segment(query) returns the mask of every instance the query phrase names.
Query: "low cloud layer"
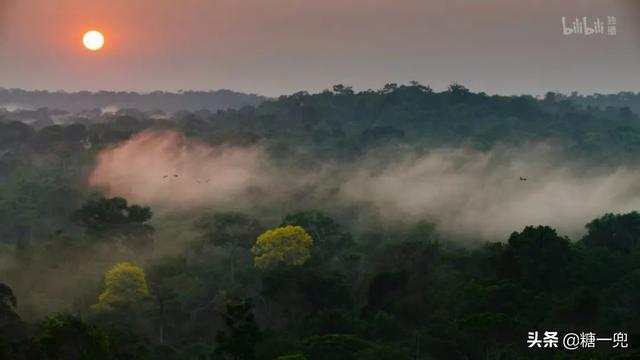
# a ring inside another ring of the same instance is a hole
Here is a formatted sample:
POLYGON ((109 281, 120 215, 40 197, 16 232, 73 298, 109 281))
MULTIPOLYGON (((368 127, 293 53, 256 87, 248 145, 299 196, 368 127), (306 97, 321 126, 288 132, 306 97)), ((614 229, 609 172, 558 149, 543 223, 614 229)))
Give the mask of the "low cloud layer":
POLYGON ((432 220, 445 232, 478 239, 503 238, 511 232, 527 225, 543 224, 553 226, 563 234, 571 236, 580 236, 587 222, 607 212, 627 212, 640 208, 640 171, 622 168, 614 169, 590 169, 549 160, 554 156, 553 149, 542 146, 525 152, 504 150, 497 150, 487 153, 460 150, 456 151, 436 151, 426 156, 408 157, 379 169, 373 162, 358 169, 344 186, 344 193, 348 198, 371 202, 385 218, 417 220, 424 218, 432 220))
POLYGON ((545 224, 557 228, 560 233, 575 237, 582 234, 586 223, 607 212, 627 212, 640 208, 640 170, 627 168, 597 169, 559 161, 553 147, 538 144, 525 150, 499 149, 488 152, 465 150, 438 150, 425 154, 403 151, 382 157, 372 153, 354 165, 327 164, 320 170, 303 172, 274 165, 262 147, 243 148, 223 146, 214 147, 188 139, 176 132, 153 132, 147 131, 102 152, 90 177, 90 185, 101 188, 110 196, 123 196, 135 202, 176 211, 205 207, 212 208, 229 206, 248 209, 269 204, 279 211, 289 211, 292 203, 301 208, 340 209, 355 205, 391 222, 427 220, 434 222, 442 232, 479 240, 502 240, 511 232, 527 225, 545 224))
POLYGON ((214 148, 196 141, 187 139, 182 135, 175 132, 163 132, 145 131, 122 143, 112 146, 100 153, 89 180, 91 186, 103 189, 110 196, 122 196, 136 202, 177 210, 181 210, 213 204, 219 205, 238 200, 246 190, 255 187, 268 187, 270 178, 266 173, 264 152, 259 148, 218 147, 214 148))

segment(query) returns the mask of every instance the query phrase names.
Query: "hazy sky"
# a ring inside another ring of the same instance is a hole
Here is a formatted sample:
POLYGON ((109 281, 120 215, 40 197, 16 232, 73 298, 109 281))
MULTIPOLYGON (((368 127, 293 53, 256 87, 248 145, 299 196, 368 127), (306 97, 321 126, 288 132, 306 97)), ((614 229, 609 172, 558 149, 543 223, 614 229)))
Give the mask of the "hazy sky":
POLYGON ((475 90, 497 93, 542 93, 548 90, 591 92, 616 92, 622 90, 640 91, 640 33, 638 29, 640 0, 317 0, 0 0, 0 87, 58 90, 128 90, 229 89, 273 95, 304 90, 317 91, 342 82, 358 89, 379 88, 387 82, 405 82, 417 80, 440 90, 452 82, 459 82, 475 90), (606 22, 608 16, 617 16, 617 36, 563 36, 561 20, 563 16, 572 19, 581 16, 599 17, 606 22), (81 46, 83 32, 93 28, 103 31, 107 40, 104 50, 91 54, 81 46))

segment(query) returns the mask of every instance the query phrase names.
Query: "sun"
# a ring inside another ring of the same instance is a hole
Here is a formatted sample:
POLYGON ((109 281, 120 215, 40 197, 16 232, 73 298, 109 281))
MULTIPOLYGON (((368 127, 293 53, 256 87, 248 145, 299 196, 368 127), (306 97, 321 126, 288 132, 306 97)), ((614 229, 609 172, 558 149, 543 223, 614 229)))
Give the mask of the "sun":
POLYGON ((86 48, 92 51, 96 51, 102 48, 105 42, 104 37, 100 31, 92 30, 85 33, 83 37, 83 43, 86 48))

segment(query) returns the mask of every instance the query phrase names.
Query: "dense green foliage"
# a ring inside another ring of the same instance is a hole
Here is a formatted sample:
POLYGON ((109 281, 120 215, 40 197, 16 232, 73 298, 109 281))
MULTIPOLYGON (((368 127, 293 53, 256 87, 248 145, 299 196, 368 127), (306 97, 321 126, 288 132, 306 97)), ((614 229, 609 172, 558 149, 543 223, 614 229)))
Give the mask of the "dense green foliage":
POLYGON ((372 149, 390 147, 420 150, 465 146, 485 150, 504 144, 515 145, 544 141, 556 144, 562 157, 585 163, 630 164, 640 158, 640 122, 630 109, 586 107, 552 94, 540 100, 528 96, 506 97, 472 93, 458 84, 441 94, 416 83, 405 86, 390 84, 379 90, 356 93, 344 85, 319 94, 300 93, 237 110, 177 114, 170 120, 154 120, 142 113, 103 118, 97 121, 36 129, 9 119, 0 122, 0 359, 180 359, 289 360, 520 359, 567 358, 569 354, 557 349, 526 349, 528 331, 595 332, 605 337, 619 331, 629 332, 629 349, 578 350, 570 355, 586 359, 637 359, 640 339, 640 213, 606 214, 588 223, 581 238, 568 239, 544 224, 532 224, 506 237, 467 246, 448 234, 439 232, 427 219, 390 224, 371 222, 354 224, 349 214, 362 210, 358 206, 334 213, 308 208, 301 194, 295 199, 298 211, 287 213, 271 207, 267 215, 215 207, 180 212, 162 211, 88 189, 86 179, 98 152, 145 129, 173 129, 211 144, 245 146, 261 142, 277 164, 306 169, 328 160, 348 166, 372 149))

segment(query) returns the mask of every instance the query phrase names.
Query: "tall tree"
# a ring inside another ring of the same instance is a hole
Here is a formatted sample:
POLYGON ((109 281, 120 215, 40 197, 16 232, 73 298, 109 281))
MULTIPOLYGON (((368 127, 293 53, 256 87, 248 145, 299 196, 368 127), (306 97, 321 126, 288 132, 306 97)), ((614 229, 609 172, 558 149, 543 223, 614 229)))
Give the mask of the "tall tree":
POLYGON ((324 213, 319 211, 303 211, 287 215, 283 220, 281 226, 285 226, 289 225, 302 227, 313 239, 313 246, 311 250, 314 258, 319 261, 326 260, 336 255, 342 250, 346 249, 354 245, 353 239, 349 233, 343 230, 340 224, 324 213))
POLYGON ((238 299, 234 300, 228 300, 225 305, 225 310, 222 314, 228 330, 220 332, 215 336, 219 346, 218 350, 223 353, 228 355, 234 360, 252 360, 256 359, 255 348, 256 344, 261 340, 262 336, 260 329, 257 324, 253 313, 254 305, 250 299, 238 299))
POLYGON ((512 271, 521 281, 535 289, 544 290, 556 289, 570 280, 569 275, 570 261, 573 255, 571 245, 567 238, 558 236, 555 230, 546 226, 528 226, 521 233, 515 232, 510 236, 505 256, 512 259, 516 268, 512 271))
POLYGON ((155 230, 148 222, 152 217, 153 214, 150 208, 137 205, 129 205, 126 199, 118 197, 108 199, 102 198, 87 201, 73 216, 75 221, 86 229, 87 235, 93 238, 110 241, 122 241, 124 245, 131 248, 136 251, 140 252, 148 249, 152 245, 153 240, 152 236, 155 230))
POLYGON ((0 359, 20 359, 24 349, 23 344, 27 336, 25 326, 15 311, 18 304, 17 299, 12 290, 7 284, 0 283, 0 359))
POLYGON ((281 264, 293 266, 299 266, 304 264, 310 257, 310 249, 313 243, 311 236, 300 226, 287 226, 269 230, 260 235, 252 249, 254 256, 255 265, 260 268, 265 269, 281 264))
POLYGON ((216 246, 225 247, 228 251, 230 268, 229 274, 232 285, 235 285, 236 277, 237 258, 240 250, 246 250, 250 249, 256 238, 262 232, 260 223, 246 215, 238 212, 223 212, 221 213, 209 213, 204 215, 196 221, 195 226, 202 234, 204 240, 216 246))
POLYGON ((640 242, 640 213, 634 211, 626 214, 606 214, 592 221, 586 225, 588 231, 581 241, 590 246, 601 246, 611 250, 627 253, 640 242))
POLYGON ((89 360, 105 360, 110 359, 110 347, 108 335, 103 331, 95 326, 86 324, 80 319, 76 317, 68 315, 58 315, 49 317, 38 324, 34 341, 35 351, 39 358, 51 360, 64 360, 68 359, 89 360))
POLYGON ((119 263, 111 268, 105 275, 105 291, 99 295, 99 303, 93 306, 97 309, 110 309, 120 307, 127 307, 141 302, 149 297, 149 292, 144 270, 137 266, 127 263, 119 263))

